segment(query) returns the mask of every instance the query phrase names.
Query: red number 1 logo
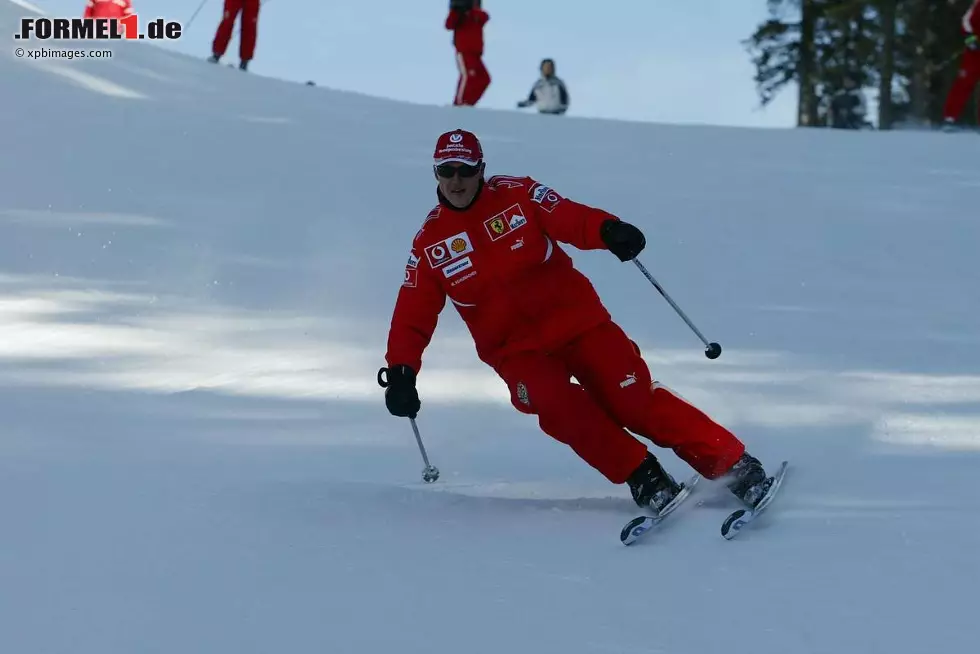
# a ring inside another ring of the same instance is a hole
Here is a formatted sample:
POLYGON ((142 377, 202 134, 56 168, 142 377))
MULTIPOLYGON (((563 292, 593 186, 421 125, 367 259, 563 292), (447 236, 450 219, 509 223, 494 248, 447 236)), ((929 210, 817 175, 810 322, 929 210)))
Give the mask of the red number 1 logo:
POLYGON ((125 27, 125 39, 139 39, 138 28, 138 14, 130 14, 119 21, 125 27))

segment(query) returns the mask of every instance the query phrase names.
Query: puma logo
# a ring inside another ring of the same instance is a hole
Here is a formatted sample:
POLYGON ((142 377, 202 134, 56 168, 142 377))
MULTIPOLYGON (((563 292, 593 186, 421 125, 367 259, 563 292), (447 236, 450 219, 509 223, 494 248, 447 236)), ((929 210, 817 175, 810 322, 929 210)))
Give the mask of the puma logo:
POLYGON ((631 385, 636 383, 637 380, 635 372, 627 375, 625 379, 620 383, 620 388, 625 388, 631 385))

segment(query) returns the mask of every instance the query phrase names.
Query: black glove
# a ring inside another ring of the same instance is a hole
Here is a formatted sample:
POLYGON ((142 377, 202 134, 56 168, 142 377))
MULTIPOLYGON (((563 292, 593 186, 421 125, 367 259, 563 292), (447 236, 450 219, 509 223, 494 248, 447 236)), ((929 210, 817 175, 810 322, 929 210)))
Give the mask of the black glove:
POLYGON ((416 372, 409 366, 402 364, 397 364, 390 367, 379 370, 378 377, 379 384, 385 388, 385 402, 388 410, 393 416, 415 418, 420 410, 420 401, 416 386, 416 372), (387 380, 382 379, 383 372, 387 374, 387 380))
POLYGON ((636 257, 645 247, 645 237, 637 227, 623 221, 613 219, 609 219, 602 224, 600 230, 600 237, 610 251, 622 261, 628 261, 636 257))

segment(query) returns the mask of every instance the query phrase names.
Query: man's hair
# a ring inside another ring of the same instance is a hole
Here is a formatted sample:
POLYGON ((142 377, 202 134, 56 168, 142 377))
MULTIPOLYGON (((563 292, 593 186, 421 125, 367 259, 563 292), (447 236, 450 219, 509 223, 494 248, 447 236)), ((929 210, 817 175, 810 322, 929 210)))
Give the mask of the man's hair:
POLYGON ((454 9, 460 11, 464 11, 472 9, 474 4, 474 0, 450 0, 450 9, 454 9))

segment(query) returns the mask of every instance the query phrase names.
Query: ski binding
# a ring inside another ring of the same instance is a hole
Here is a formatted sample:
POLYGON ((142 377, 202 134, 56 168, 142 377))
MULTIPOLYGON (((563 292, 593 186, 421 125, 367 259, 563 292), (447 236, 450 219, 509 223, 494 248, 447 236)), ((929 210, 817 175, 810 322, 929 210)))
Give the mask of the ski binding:
POLYGON ((721 527, 721 534, 727 540, 731 540, 746 526, 756 519, 767 507, 775 497, 780 487, 786 472, 788 461, 783 461, 773 477, 773 481, 767 492, 759 502, 755 509, 744 508, 734 511, 726 518, 721 527))
POLYGON ((673 500, 665 507, 661 513, 655 516, 638 516, 625 525, 621 531, 620 539, 623 544, 628 546, 634 543, 647 532, 658 525, 681 504, 689 497, 694 487, 701 478, 701 474, 695 474, 685 483, 683 488, 673 500))

